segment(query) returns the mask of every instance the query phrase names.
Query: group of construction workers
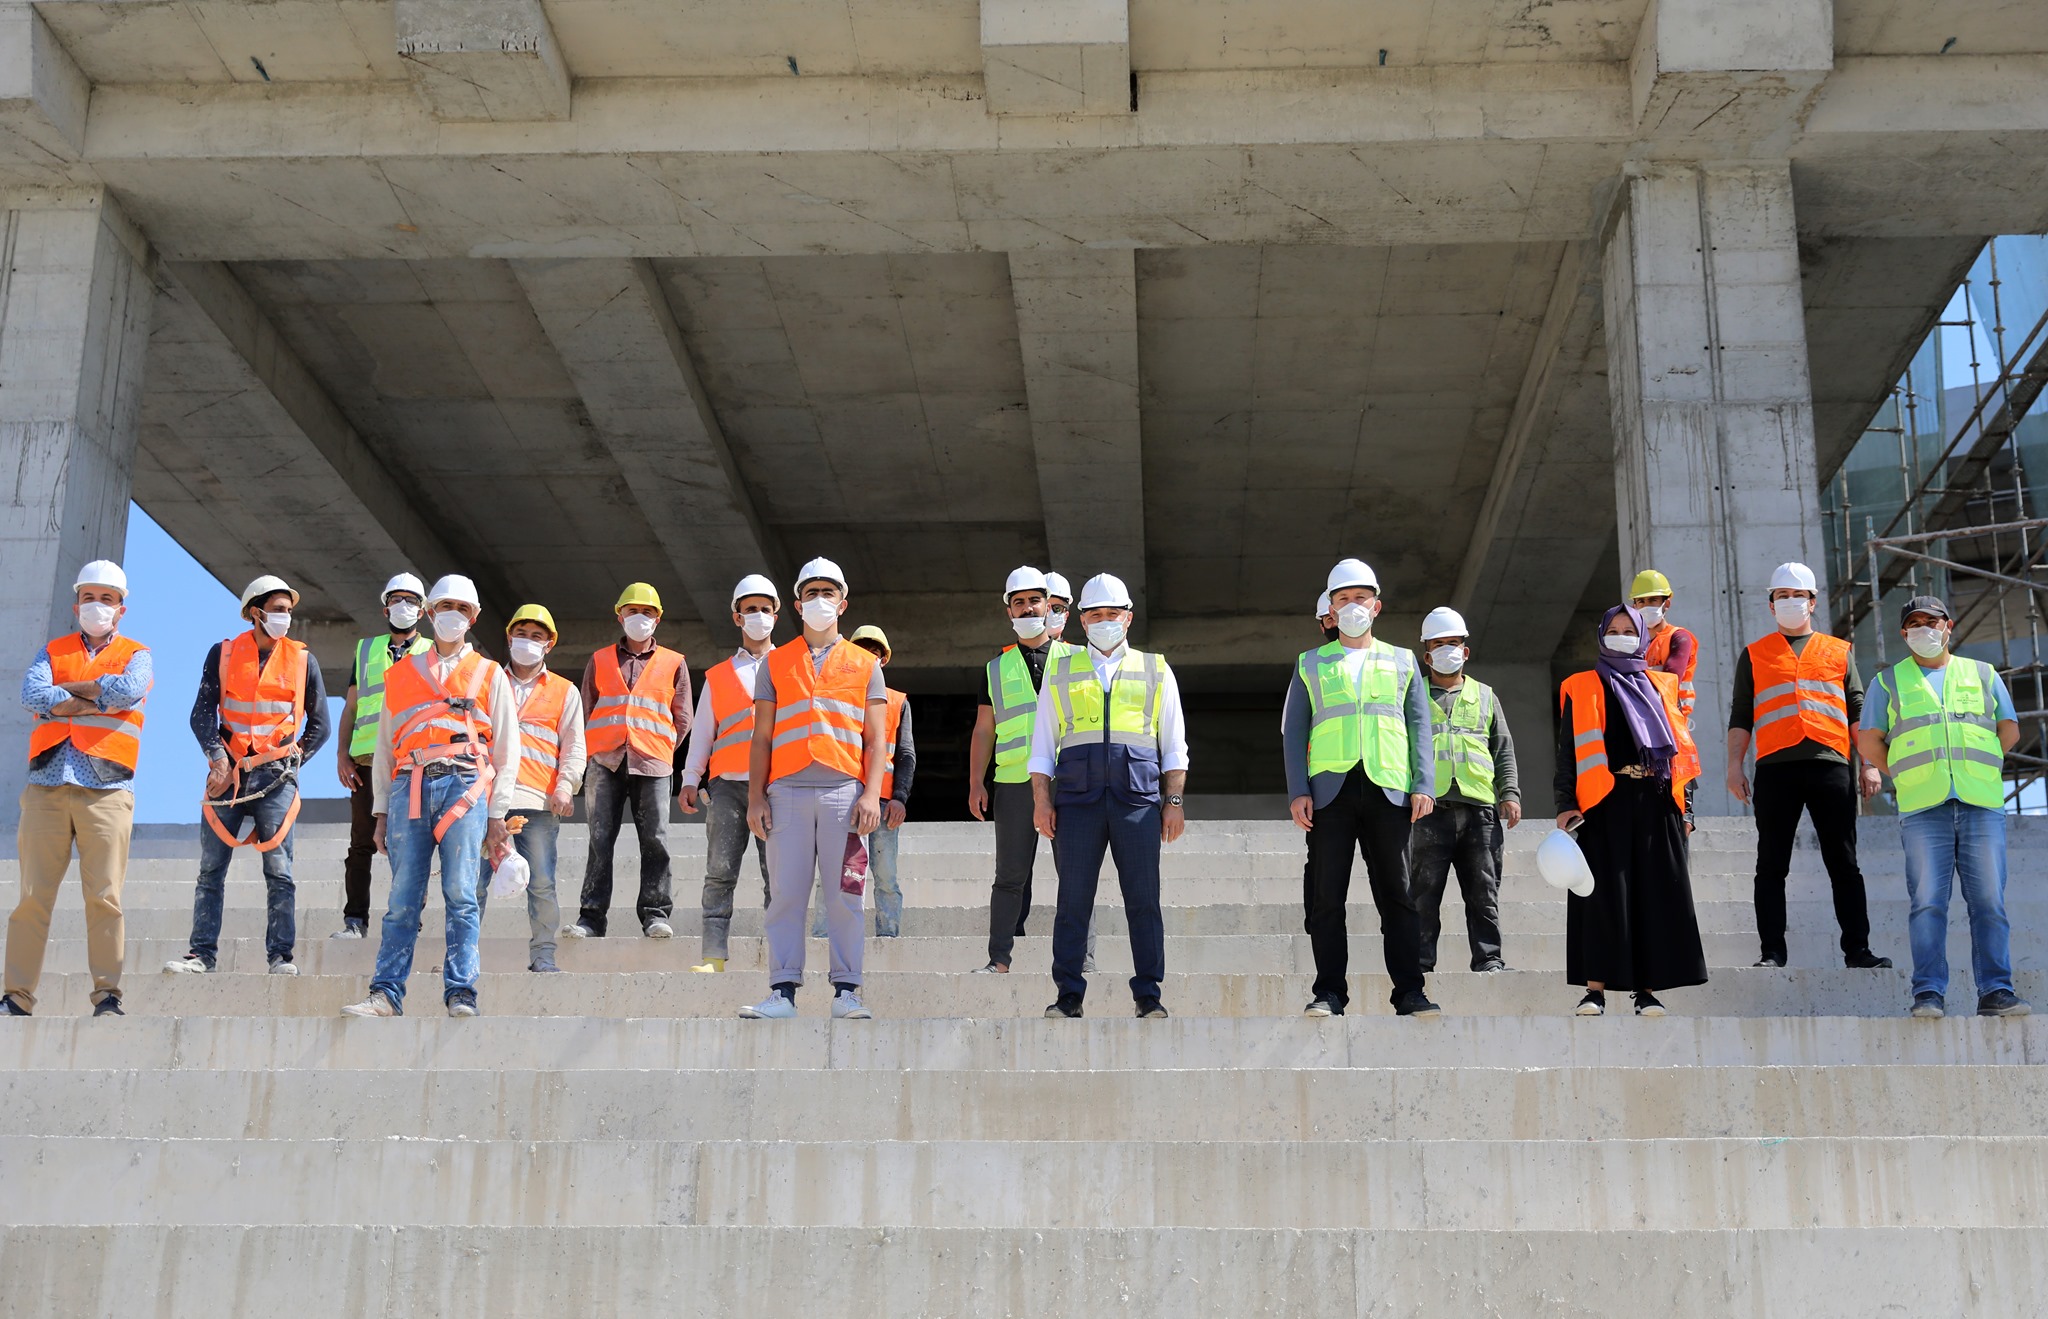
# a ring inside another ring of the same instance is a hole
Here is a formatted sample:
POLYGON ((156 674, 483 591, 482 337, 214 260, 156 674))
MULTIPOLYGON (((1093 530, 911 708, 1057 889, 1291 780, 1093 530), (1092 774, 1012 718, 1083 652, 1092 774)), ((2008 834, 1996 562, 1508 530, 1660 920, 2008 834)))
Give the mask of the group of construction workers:
MULTIPOLYGON (((672 939, 669 800, 707 821, 699 972, 722 973, 749 834, 763 867, 769 993, 740 1016, 793 1018, 805 968, 806 924, 828 941, 832 1017, 861 1020, 867 885, 874 884, 877 937, 900 933, 897 843, 916 767, 909 704, 883 681, 891 647, 879 627, 840 634, 850 588, 837 564, 819 557, 800 569, 792 594, 800 634, 775 646, 782 595, 764 575, 742 578, 730 598, 738 650, 706 671, 696 699, 684 655, 656 642, 662 602, 652 585, 630 584, 614 604, 620 635, 571 682, 547 667, 560 634, 547 608, 527 603, 507 621, 502 666, 471 642, 483 605, 469 578, 394 576, 381 594, 386 629, 354 646, 335 764, 353 802, 340 940, 368 937, 371 857, 388 856, 392 883, 367 996, 341 1010, 356 1017, 400 1016, 436 857, 444 909, 443 1006, 452 1017, 477 1015, 478 929, 493 886, 527 897, 530 971, 556 972, 556 940, 606 937, 617 831, 632 814, 642 870, 634 909, 645 938, 672 939), (557 836, 582 795, 590 846, 575 920, 563 926, 556 891, 557 836)), ((1776 569, 1768 596, 1774 627, 1739 656, 1727 734, 1728 790, 1756 810, 1758 967, 1787 965, 1785 881, 1800 815, 1819 833, 1847 967, 1879 969, 1856 852, 1856 803, 1893 777, 1906 853, 1914 1017, 1945 1013, 1947 906, 1958 881, 1968 907, 1980 1015, 2026 1014, 2013 989, 2006 916, 2002 758, 2019 737, 2011 699, 1995 669, 1949 650, 1951 618, 1940 599, 1915 596, 1900 619, 1910 656, 1865 688, 1846 642, 1814 632, 1815 575, 1796 562, 1776 569)), ((1281 727, 1290 816, 1307 835, 1303 913, 1317 971, 1306 1016, 1343 1015, 1350 995, 1346 909, 1354 852, 1365 861, 1396 1013, 1426 1017, 1448 875, 1459 877, 1473 972, 1506 970, 1498 902, 1505 831, 1522 819, 1515 747, 1495 691, 1467 673, 1473 638, 1453 608, 1424 617, 1421 655, 1374 636, 1383 600, 1371 566, 1348 558, 1333 567, 1314 610, 1321 641, 1293 665, 1281 727)), ((1061 575, 1021 566, 1006 581, 1001 601, 1015 641, 990 660, 970 750, 969 813, 993 819, 996 847, 985 974, 1006 974, 1030 909, 1038 839, 1049 840, 1058 884, 1048 1018, 1082 1016, 1102 861, 1114 858, 1131 945, 1136 1016, 1166 1018, 1160 855, 1184 830, 1188 745, 1179 687, 1164 656, 1130 648, 1135 600, 1117 576, 1093 576, 1076 597, 1061 575)), ((1664 1015, 1657 992, 1707 979, 1689 880, 1697 638, 1673 621, 1670 581, 1648 570, 1599 622, 1599 660, 1559 690, 1557 828, 1574 833, 1593 887, 1567 898, 1567 982, 1586 987, 1577 1014, 1602 1015, 1607 989, 1631 991, 1638 1015, 1664 1015)), ((121 899, 151 653, 119 631, 129 588, 119 565, 95 560, 75 580, 77 630, 49 641, 25 675, 22 702, 35 720, 19 825, 20 899, 9 922, 0 1015, 31 1014, 58 885, 78 852, 95 1016, 121 1014, 121 899)), ((296 975, 292 840, 301 771, 330 733, 320 664, 290 633, 298 592, 266 575, 241 592, 242 630, 208 651, 190 721, 208 764, 191 940, 167 974, 215 970, 228 860, 244 845, 262 854, 269 973, 296 975)))

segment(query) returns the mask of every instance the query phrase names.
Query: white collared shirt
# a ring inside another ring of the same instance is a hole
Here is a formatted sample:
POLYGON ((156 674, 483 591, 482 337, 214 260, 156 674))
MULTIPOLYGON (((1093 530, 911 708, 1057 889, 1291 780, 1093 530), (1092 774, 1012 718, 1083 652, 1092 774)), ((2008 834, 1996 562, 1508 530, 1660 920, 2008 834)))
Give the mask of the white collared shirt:
MULTIPOLYGON (((1189 768, 1181 701, 1174 672, 1162 659, 1162 675, 1158 707, 1158 733, 1162 772, 1180 771, 1189 768)), ((1027 764, 1028 773, 1053 777, 1058 755, 1057 702, 1051 697, 1050 682, 1046 683, 1038 703, 1027 764)), ((1098 681, 1106 693, 1129 652, 1127 643, 1120 643, 1115 651, 1105 654, 1091 644, 1086 647, 1098 681)), ((1049 661, 1048 679, 1051 673, 1053 661, 1049 661)))

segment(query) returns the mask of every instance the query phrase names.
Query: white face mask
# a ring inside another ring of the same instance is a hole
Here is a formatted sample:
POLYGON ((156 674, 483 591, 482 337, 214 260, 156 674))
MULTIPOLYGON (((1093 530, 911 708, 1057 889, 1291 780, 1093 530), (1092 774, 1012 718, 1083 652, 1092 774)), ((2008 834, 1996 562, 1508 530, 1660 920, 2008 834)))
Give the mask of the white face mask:
POLYGON ((1610 635, 1603 636, 1602 643, 1605 649, 1611 653, 1624 656, 1634 656, 1640 648, 1641 642, 1639 637, 1631 635, 1610 635))
POLYGON ((96 638, 106 636, 113 630, 118 612, 115 606, 95 602, 83 604, 78 607, 78 617, 82 630, 86 635, 96 638))
POLYGON ((625 635, 632 641, 641 642, 648 640, 654 634, 658 621, 655 616, 643 614, 630 614, 622 617, 621 625, 625 635))
POLYGON ((1043 635, 1047 629, 1046 619, 1038 616, 1027 615, 1020 617, 1015 617, 1010 620, 1015 633, 1020 639, 1029 640, 1043 635))
POLYGON ((1946 638, 1943 629, 1931 627, 1916 627, 1905 630, 1906 643, 1915 655, 1925 659, 1934 659, 1942 653, 1946 646, 1946 638))
POLYGON ((1354 638, 1362 636, 1371 629, 1375 616, 1374 607, 1365 604, 1353 603, 1338 608, 1336 615, 1338 629, 1344 636, 1354 638))
POLYGON ((1638 606, 1640 613, 1646 626, 1650 628, 1654 628, 1662 624, 1666 617, 1666 609, 1662 606, 1652 605, 1638 606))
POLYGON ((1772 611, 1775 619, 1782 628, 1796 629, 1807 625, 1811 615, 1812 602, 1802 597, 1787 597, 1772 602, 1772 611))
POLYGON ((1124 640, 1127 627, 1122 620, 1110 619, 1086 625, 1086 633, 1091 644, 1101 651, 1107 653, 1115 650, 1124 640))
POLYGON ((832 627, 839 616, 839 601, 818 597, 804 601, 801 607, 801 613, 806 627, 814 631, 822 632, 832 627))
POLYGON ((1061 609, 1052 609, 1047 616, 1048 628, 1055 633, 1063 630, 1066 624, 1068 616, 1068 611, 1061 609))
POLYGON ((458 609, 449 609, 435 612, 432 617, 435 635, 440 641, 451 644, 461 641, 471 626, 471 620, 458 609))
POLYGON ((1452 645, 1433 648, 1429 652, 1429 661, 1433 670, 1442 675, 1454 674, 1462 669, 1467 656, 1466 647, 1452 645))
POLYGON ((535 639, 524 637, 512 637, 508 642, 510 657, 514 663, 523 667, 528 667, 540 664, 546 656, 546 644, 535 639))
POLYGON ((274 639, 283 637, 291 627, 292 615, 288 612, 265 612, 262 617, 262 628, 267 635, 274 639))
POLYGON ((741 625, 746 637, 759 642, 768 639, 772 633, 776 622, 776 617, 773 613, 758 612, 743 615, 741 625))
POLYGON ((393 628, 400 631, 412 630, 418 622, 421 614, 421 606, 409 601, 398 601, 389 605, 386 610, 387 618, 393 628))

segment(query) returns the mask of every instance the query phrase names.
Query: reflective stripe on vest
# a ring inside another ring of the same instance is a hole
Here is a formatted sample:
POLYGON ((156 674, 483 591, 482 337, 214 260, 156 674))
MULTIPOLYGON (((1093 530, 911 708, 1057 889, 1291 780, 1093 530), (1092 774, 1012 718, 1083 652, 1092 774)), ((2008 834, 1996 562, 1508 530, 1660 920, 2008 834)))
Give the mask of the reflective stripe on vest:
POLYGON ((448 758, 486 759, 491 740, 490 680, 497 666, 473 648, 455 665, 445 684, 432 674, 433 651, 410 656, 386 671, 387 717, 392 721, 393 758, 407 763, 394 766, 394 773, 405 773, 410 766, 448 758))
POLYGON ((767 659, 777 700, 771 738, 771 782, 816 763, 856 779, 863 778, 864 730, 867 695, 878 656, 841 638, 829 649, 821 667, 813 665, 808 644, 801 635, 772 651, 767 659))
POLYGON ((226 749, 233 760, 270 757, 295 740, 303 722, 307 668, 307 647, 289 638, 277 638, 266 657, 259 651, 253 630, 222 642, 219 661, 219 717, 226 749))
POLYGON ((1366 649, 1360 689, 1353 686, 1350 662, 1359 652, 1335 641, 1301 655, 1296 668, 1311 703, 1308 764, 1310 774, 1345 774, 1362 764, 1369 778, 1381 788, 1407 793, 1412 785, 1411 748, 1405 713, 1406 695, 1417 674, 1414 653, 1374 639, 1366 649))
MULTIPOLYGON (((1011 645, 986 665, 987 689, 994 718, 994 781, 1001 783, 1028 783, 1029 742, 1035 721, 1039 691, 1033 684, 1028 665, 1019 646, 1011 645)), ((1047 644, 1047 667, 1075 648, 1055 640, 1047 644)))
POLYGON ((1891 670, 1893 698, 1887 713, 1888 768, 1893 778, 1900 812, 1905 815, 1940 805, 1953 794, 1967 804, 1997 811, 2004 808, 2002 769, 2004 754, 1997 735, 1997 713, 1993 697, 1996 673, 1985 663, 1951 655, 1940 696, 1936 695, 1918 663, 1910 657, 1891 670))
MULTIPOLYGON (((30 731, 29 756, 32 760, 68 740, 83 754, 115 763, 133 774, 139 761, 139 736, 144 723, 145 698, 129 710, 100 712, 67 718, 50 717, 37 720, 30 731)), ((116 634, 95 654, 89 654, 82 634, 72 633, 48 642, 53 683, 89 682, 123 673, 134 655, 149 648, 116 634)))
POLYGON ((898 735, 906 698, 905 693, 885 688, 886 708, 884 730, 886 741, 883 760, 883 774, 879 797, 884 801, 892 799, 894 786, 894 767, 898 746, 898 735))
POLYGON ((679 741, 672 708, 684 661, 680 653, 658 645, 649 656, 630 692, 625 685, 615 645, 602 648, 593 657, 593 685, 597 696, 586 723, 586 748, 591 755, 608 754, 626 747, 646 759, 671 763, 679 741))
POLYGON ((559 776, 561 727, 572 682, 562 676, 544 670, 519 710, 521 752, 517 775, 519 785, 545 795, 553 791, 559 776))
MULTIPOLYGON (((384 698, 385 675, 392 662, 389 634, 363 639, 357 643, 355 672, 357 691, 354 723, 348 752, 353 759, 374 755, 384 698)), ((427 650, 432 643, 416 633, 405 652, 407 656, 427 650)))
POLYGON ((746 777, 750 773, 749 758, 754 726, 755 696, 739 679, 734 659, 729 658, 707 671, 705 679, 710 698, 713 723, 712 740, 705 776, 706 780, 730 776, 746 777))
POLYGON ((1158 654, 1126 650, 1113 676, 1107 698, 1087 649, 1070 647, 1066 654, 1049 660, 1044 682, 1055 703, 1056 751, 1097 743, 1150 749, 1159 755, 1159 697, 1164 675, 1163 662, 1158 654))
MULTIPOLYGON (((1665 622, 1654 630, 1644 656, 1647 664, 1654 669, 1663 668, 1678 635, 1694 636, 1684 629, 1665 622)), ((1698 662, 1698 638, 1693 637, 1694 645, 1683 672, 1677 675, 1679 682, 1679 706, 1689 722, 1692 718, 1696 697, 1694 681, 1698 662)))
MULTIPOLYGON (((1607 706, 1605 686, 1597 671, 1588 670, 1569 676, 1560 688, 1560 713, 1568 704, 1571 715, 1575 765, 1575 797, 1578 810, 1587 811, 1609 795, 1616 780, 1605 747, 1607 706)), ((1696 745, 1678 705, 1678 678, 1661 670, 1649 670, 1647 675, 1660 694, 1677 745, 1671 768, 1673 797, 1682 813, 1685 785, 1699 776, 1700 768, 1696 745)))
POLYGON ((1468 677, 1458 690, 1450 713, 1446 715, 1432 690, 1431 708, 1436 762, 1436 788, 1440 797, 1453 783, 1465 797, 1491 805, 1497 801, 1493 758, 1488 744, 1497 700, 1491 688, 1468 677))
POLYGON ((1846 640, 1818 634, 1812 635, 1796 656, 1782 633, 1772 633, 1747 646, 1753 682, 1753 734, 1759 758, 1812 739, 1846 757, 1850 746, 1845 690, 1850 647, 1846 640))

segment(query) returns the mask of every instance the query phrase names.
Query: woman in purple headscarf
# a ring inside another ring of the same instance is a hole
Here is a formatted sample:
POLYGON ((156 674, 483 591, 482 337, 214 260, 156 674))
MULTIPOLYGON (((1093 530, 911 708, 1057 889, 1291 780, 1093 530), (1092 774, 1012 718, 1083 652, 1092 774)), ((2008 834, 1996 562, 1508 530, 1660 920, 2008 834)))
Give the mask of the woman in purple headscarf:
POLYGON ((1604 614, 1599 630, 1600 652, 1594 668, 1574 675, 1562 685, 1555 792, 1562 809, 1556 826, 1578 830, 1577 839, 1596 881, 1591 895, 1567 897, 1567 981, 1587 988, 1576 1013, 1600 1016, 1605 1010, 1605 989, 1632 990, 1638 1015, 1663 1016, 1655 991, 1707 982, 1707 974, 1690 885, 1686 836, 1691 826, 1685 788, 1699 773, 1698 754, 1679 711, 1677 678, 1648 666, 1640 654, 1647 630, 1638 611, 1619 605, 1604 614))

